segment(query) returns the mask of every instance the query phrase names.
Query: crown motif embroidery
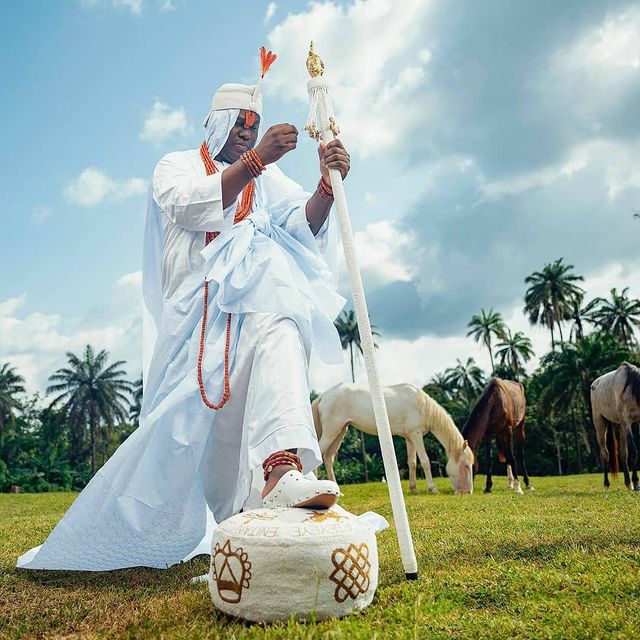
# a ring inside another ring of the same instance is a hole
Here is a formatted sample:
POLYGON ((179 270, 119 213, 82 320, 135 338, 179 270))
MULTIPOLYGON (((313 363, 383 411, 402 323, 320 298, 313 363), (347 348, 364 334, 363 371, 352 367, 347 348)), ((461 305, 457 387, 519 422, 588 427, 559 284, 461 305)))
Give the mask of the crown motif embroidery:
POLYGON ((248 560, 248 554, 240 547, 232 551, 230 540, 227 540, 221 548, 218 542, 213 549, 211 566, 212 576, 215 581, 220 598, 227 603, 237 603, 241 600, 243 588, 248 588, 251 580, 251 564, 248 560))
POLYGON ((370 585, 370 574, 371 564, 369 558, 369 547, 363 542, 359 547, 351 543, 347 549, 338 548, 333 551, 332 558, 334 569, 330 576, 330 580, 336 584, 334 595, 335 600, 340 603, 344 602, 348 597, 354 599, 360 594, 366 593, 370 585))

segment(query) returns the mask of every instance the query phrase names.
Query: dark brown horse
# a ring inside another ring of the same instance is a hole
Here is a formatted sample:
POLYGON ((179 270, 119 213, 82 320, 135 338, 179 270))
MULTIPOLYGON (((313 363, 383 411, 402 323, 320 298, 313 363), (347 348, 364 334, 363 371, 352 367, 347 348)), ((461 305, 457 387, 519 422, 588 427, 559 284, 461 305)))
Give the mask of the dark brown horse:
POLYGON ((475 456, 474 473, 478 471, 477 450, 483 439, 487 450, 488 466, 485 493, 490 493, 492 486, 492 462, 491 447, 492 437, 496 439, 499 460, 510 466, 513 474, 514 488, 517 494, 523 494, 518 477, 518 466, 514 452, 514 435, 516 443, 515 451, 519 459, 526 488, 533 489, 526 468, 524 456, 524 447, 525 433, 524 429, 526 402, 523 385, 517 382, 492 377, 473 409, 463 429, 463 434, 475 456))

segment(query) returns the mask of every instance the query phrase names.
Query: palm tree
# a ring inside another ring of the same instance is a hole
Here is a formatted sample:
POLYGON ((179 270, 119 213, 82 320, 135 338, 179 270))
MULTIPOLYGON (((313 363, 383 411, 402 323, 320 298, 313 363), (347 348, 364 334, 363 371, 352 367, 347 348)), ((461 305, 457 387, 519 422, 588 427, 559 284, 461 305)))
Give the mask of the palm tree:
POLYGON ((496 354, 500 359, 500 363, 510 367, 517 378, 519 374, 524 372, 523 363, 528 362, 534 354, 531 341, 523 332, 519 331, 513 334, 507 329, 502 341, 496 345, 497 350, 496 354))
POLYGON ((439 399, 446 400, 452 400, 457 389, 456 385, 452 382, 446 373, 435 373, 427 384, 421 388, 439 402, 439 399))
POLYGON ((572 273, 574 267, 564 263, 562 257, 552 263, 545 265, 542 271, 537 271, 525 278, 525 283, 529 285, 524 298, 525 303, 524 311, 532 325, 539 324, 550 329, 551 335, 552 349, 555 348, 554 329, 557 325, 560 335, 560 341, 563 342, 561 322, 571 315, 573 301, 577 298, 581 298, 585 292, 574 283, 585 280, 582 276, 572 273))
POLYGON ((505 333, 505 325, 501 313, 496 311, 491 308, 488 313, 482 307, 479 315, 474 315, 467 326, 470 329, 466 336, 472 336, 476 342, 482 342, 489 351, 492 373, 495 368, 492 349, 492 336, 503 340, 505 333))
POLYGON ((582 307, 583 299, 583 295, 574 297, 571 301, 570 308, 567 315, 564 319, 569 320, 573 320, 573 325, 570 332, 570 340, 578 341, 584 338, 584 322, 587 321, 591 322, 591 319, 589 311, 589 305, 582 307))
POLYGON ((11 367, 9 363, 4 363, 0 368, 0 451, 2 451, 5 439, 5 432, 4 425, 12 422, 15 418, 14 411, 22 409, 22 403, 16 396, 25 392, 23 384, 25 379, 17 373, 15 367, 11 367))
POLYGON ((628 298, 628 286, 619 293, 615 287, 610 290, 611 301, 601 297, 597 297, 588 305, 587 310, 589 318, 593 323, 617 337, 627 349, 632 350, 638 343, 633 330, 640 327, 640 300, 628 298))
POLYGON ((58 369, 49 379, 50 385, 47 389, 47 394, 58 394, 51 403, 51 408, 62 404, 62 410, 73 421, 81 421, 89 429, 92 474, 96 472, 96 448, 99 426, 107 427, 126 421, 130 397, 133 391, 133 384, 125 379, 125 371, 120 368, 125 362, 120 360, 107 366, 109 355, 107 351, 103 350, 96 354, 91 346, 87 344, 82 359, 71 352, 66 353, 70 367, 58 369))
POLYGON ((141 374, 138 379, 133 382, 131 391, 132 393, 132 400, 129 409, 129 419, 136 427, 139 423, 139 421, 143 396, 143 379, 141 374))
MULTIPOLYGON (((354 346, 361 353, 363 353, 358 325, 354 310, 344 310, 336 320, 334 324, 338 332, 343 350, 349 349, 352 382, 355 382, 354 357, 354 346)), ((361 449, 362 459, 364 467, 364 474, 365 482, 368 482, 368 470, 366 458, 366 451, 364 437, 364 433, 360 431, 361 449)), ((375 337, 380 335, 372 326, 372 333, 375 337)))
POLYGON ((456 366, 452 368, 448 368, 445 372, 448 382, 464 392, 469 406, 470 406, 474 397, 483 389, 485 382, 485 377, 482 371, 476 364, 473 358, 468 358, 465 364, 459 359, 456 360, 456 366))

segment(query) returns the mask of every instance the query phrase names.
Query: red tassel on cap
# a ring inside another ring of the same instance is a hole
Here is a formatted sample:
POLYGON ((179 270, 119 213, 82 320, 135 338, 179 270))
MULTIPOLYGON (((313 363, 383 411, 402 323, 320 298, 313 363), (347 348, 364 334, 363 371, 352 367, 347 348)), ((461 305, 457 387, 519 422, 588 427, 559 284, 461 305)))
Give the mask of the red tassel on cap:
POLYGON ((248 128, 252 127, 255 122, 256 114, 255 112, 247 110, 245 113, 245 119, 244 128, 248 128))
POLYGON ((277 57, 271 50, 267 52, 265 47, 263 45, 260 49, 261 63, 261 77, 264 77, 268 71, 270 67, 277 57))

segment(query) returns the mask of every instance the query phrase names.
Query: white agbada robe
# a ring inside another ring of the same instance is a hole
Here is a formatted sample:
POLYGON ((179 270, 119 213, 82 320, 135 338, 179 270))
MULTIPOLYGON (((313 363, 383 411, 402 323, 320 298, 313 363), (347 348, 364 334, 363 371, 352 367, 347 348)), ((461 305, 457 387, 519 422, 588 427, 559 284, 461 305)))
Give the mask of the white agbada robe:
MULTIPOLYGON (((315 238, 306 220, 305 205, 310 196, 272 164, 257 180, 252 211, 248 218, 234 225, 235 204, 223 210, 221 176, 225 164, 216 162, 220 172, 208 177, 198 150, 170 153, 157 165, 149 198, 146 226, 143 272, 144 320, 144 397, 139 426, 91 480, 45 541, 19 558, 17 567, 32 569, 107 570, 136 566, 164 568, 200 553, 207 553, 211 527, 243 508, 262 460, 276 449, 298 447, 306 473, 322 463, 309 405, 308 360, 312 346, 327 363, 342 362, 342 350, 333 322, 345 302, 334 290, 336 253, 336 226, 327 220, 315 238), (204 406, 198 387, 197 368, 205 276, 209 283, 209 305, 203 375, 208 396, 216 403, 222 394, 226 317, 231 312, 230 381, 231 399, 218 413, 204 406), (205 231, 221 231, 220 235, 204 248, 205 231)), ((238 109, 211 112, 205 123, 211 157, 217 156, 238 116, 238 109)))

